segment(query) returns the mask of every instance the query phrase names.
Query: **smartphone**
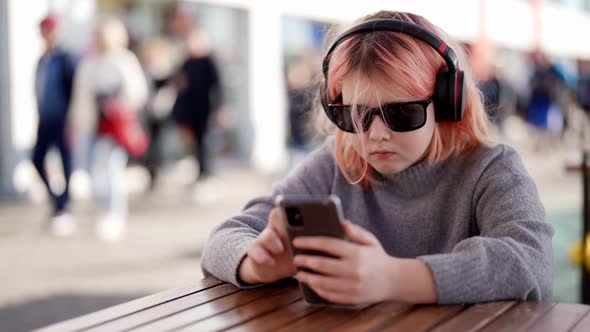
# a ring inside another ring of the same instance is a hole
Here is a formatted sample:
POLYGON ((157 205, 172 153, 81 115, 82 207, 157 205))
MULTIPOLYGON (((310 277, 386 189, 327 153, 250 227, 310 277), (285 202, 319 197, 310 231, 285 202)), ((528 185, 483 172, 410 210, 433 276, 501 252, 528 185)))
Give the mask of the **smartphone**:
MULTIPOLYGON (((335 195, 315 196, 286 196, 278 195, 275 201, 276 206, 281 208, 287 221, 286 228, 293 255, 302 254, 312 255, 331 256, 321 252, 309 250, 300 250, 292 246, 292 240, 298 236, 327 236, 345 239, 344 231, 342 225, 343 219, 343 215, 339 198, 335 195)), ((311 304, 333 304, 316 293, 308 286, 302 283, 299 283, 305 300, 311 304)), ((302 269, 303 271, 317 273, 317 272, 306 269, 302 269)))

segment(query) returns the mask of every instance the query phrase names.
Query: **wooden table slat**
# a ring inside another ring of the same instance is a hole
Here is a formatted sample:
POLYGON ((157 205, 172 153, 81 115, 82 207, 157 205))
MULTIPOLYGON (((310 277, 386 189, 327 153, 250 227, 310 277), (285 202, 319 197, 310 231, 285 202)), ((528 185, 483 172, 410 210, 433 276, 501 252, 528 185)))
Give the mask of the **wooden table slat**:
POLYGON ((91 332, 108 331, 121 331, 136 327, 162 318, 167 317, 194 307, 223 297, 241 291, 235 286, 227 283, 191 295, 180 298, 175 301, 166 303, 138 312, 134 314, 119 318, 97 326, 85 331, 91 332))
POLYGON ((224 283, 218 279, 213 277, 209 277, 204 279, 196 281, 194 285, 184 286, 164 291, 135 300, 111 307, 66 321, 54 324, 38 330, 43 332, 60 331, 75 331, 90 327, 121 317, 132 314, 163 303, 169 302, 188 295, 200 292, 224 283))
POLYGON ((432 328, 458 314, 465 309, 465 305, 456 304, 458 305, 425 306, 419 306, 399 319, 387 324, 382 328, 378 330, 382 331, 426 331, 432 328))
POLYGON ((489 324, 484 327, 481 331, 488 331, 492 332, 501 331, 505 331, 528 330, 528 327, 550 310, 556 304, 549 302, 521 302, 510 309, 489 324))
POLYGON ((301 293, 297 287, 293 287, 282 292, 274 294, 264 298, 257 299, 257 300, 229 311, 208 318, 187 326, 178 331, 218 331, 227 329, 254 318, 288 305, 301 298, 301 293))
POLYGON ((297 331, 297 332, 305 330, 316 331, 324 331, 329 329, 344 322, 346 322, 352 319, 360 313, 363 308, 326 307, 325 309, 303 317, 293 322, 283 326, 275 330, 284 332, 289 331, 297 331))
POLYGON ((415 306, 403 303, 389 302, 358 308, 343 308, 308 305, 302 298, 296 280, 288 280, 254 289, 243 290, 214 278, 207 278, 187 287, 180 287, 162 292, 37 330, 45 332, 58 331, 162 331, 179 330, 248 332, 253 331, 327 331, 340 332, 365 330, 372 331, 503 331, 590 331, 590 306, 577 304, 541 302, 521 302, 513 301, 482 303, 470 306, 464 305, 425 305, 415 306))
POLYGON ((530 330, 538 332, 549 331, 568 331, 578 323, 590 311, 590 307, 581 304, 557 303, 546 315, 535 322, 530 328, 530 330))
POLYGON ((579 321, 571 331, 572 332, 585 332, 590 331, 590 313, 588 313, 579 321))
POLYGON ((138 332, 143 331, 164 331, 181 328, 182 327, 216 315, 222 314, 224 312, 268 296, 285 291, 286 282, 265 286, 260 288, 243 290, 215 300, 202 305, 195 306, 189 309, 161 319, 151 322, 147 322, 142 326, 133 330, 138 332))
POLYGON ((233 332, 260 331, 260 332, 269 331, 275 331, 279 327, 290 323, 305 316, 325 309, 325 307, 308 305, 305 300, 301 299, 292 303, 287 306, 264 315, 248 321, 242 324, 227 330, 233 332))
POLYGON ((442 332, 447 331, 451 332, 458 331, 476 331, 482 328, 511 308, 517 305, 519 303, 512 301, 508 302, 494 302, 477 304, 470 307, 458 315, 431 330, 434 332, 442 332))
POLYGON ((385 302, 370 307, 364 310, 357 315, 354 320, 331 328, 330 331, 335 332, 355 332, 361 330, 372 330, 394 320, 411 311, 414 305, 396 302, 385 302))

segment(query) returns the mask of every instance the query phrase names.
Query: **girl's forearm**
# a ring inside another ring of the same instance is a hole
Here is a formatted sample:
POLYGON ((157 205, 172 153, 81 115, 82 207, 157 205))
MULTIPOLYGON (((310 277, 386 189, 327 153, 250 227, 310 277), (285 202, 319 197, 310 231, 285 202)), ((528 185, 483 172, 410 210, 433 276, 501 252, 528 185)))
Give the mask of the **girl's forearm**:
POLYGON ((428 267, 423 261, 416 259, 404 259, 394 258, 394 262, 392 265, 392 273, 394 282, 391 299, 397 301, 412 303, 437 303, 437 292, 432 273, 428 267))

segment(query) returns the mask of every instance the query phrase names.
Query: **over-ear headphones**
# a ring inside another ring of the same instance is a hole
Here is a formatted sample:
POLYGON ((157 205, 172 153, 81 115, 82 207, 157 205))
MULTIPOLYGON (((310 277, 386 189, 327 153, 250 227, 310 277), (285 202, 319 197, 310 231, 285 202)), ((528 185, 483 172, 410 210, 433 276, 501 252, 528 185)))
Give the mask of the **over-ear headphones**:
POLYGON ((323 69, 324 81, 320 86, 320 96, 322 105, 324 109, 329 117, 328 105, 330 101, 328 90, 328 72, 330 59, 333 52, 340 43, 354 35, 361 33, 380 31, 391 31, 405 34, 423 41, 434 49, 440 54, 447 64, 447 68, 442 68, 438 71, 435 83, 435 90, 433 94, 433 101, 436 109, 435 118, 436 122, 447 121, 461 121, 465 104, 464 81, 464 72, 459 69, 458 60, 454 51, 443 42, 440 38, 430 31, 416 24, 400 20, 392 19, 377 19, 364 22, 352 27, 341 34, 330 47, 323 60, 323 69))

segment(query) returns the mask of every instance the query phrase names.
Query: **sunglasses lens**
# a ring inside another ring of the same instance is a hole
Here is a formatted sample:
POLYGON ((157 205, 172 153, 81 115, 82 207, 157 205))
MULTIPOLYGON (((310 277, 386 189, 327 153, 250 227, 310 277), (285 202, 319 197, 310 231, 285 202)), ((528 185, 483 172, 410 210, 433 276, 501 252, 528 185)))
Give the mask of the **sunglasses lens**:
POLYGON ((393 131, 403 132, 415 130, 423 126, 426 121, 426 108, 420 104, 407 103, 409 104, 397 105, 384 105, 383 110, 384 120, 393 131))
POLYGON ((331 104, 329 107, 329 117, 340 129, 351 133, 355 133, 354 125, 351 116, 350 106, 346 105, 335 105, 331 104))
MULTIPOLYGON (((392 131, 403 132, 412 131, 420 128, 426 123, 426 106, 421 103, 406 103, 404 104, 387 104, 382 107, 383 118, 385 122, 392 131)), ((352 133, 356 132, 352 118, 351 111, 351 107, 348 105, 330 104, 328 108, 328 116, 341 130, 352 133)), ((360 111, 364 116, 362 123, 362 130, 368 131, 375 115, 381 115, 381 111, 377 109, 372 110, 364 110, 360 111)))

